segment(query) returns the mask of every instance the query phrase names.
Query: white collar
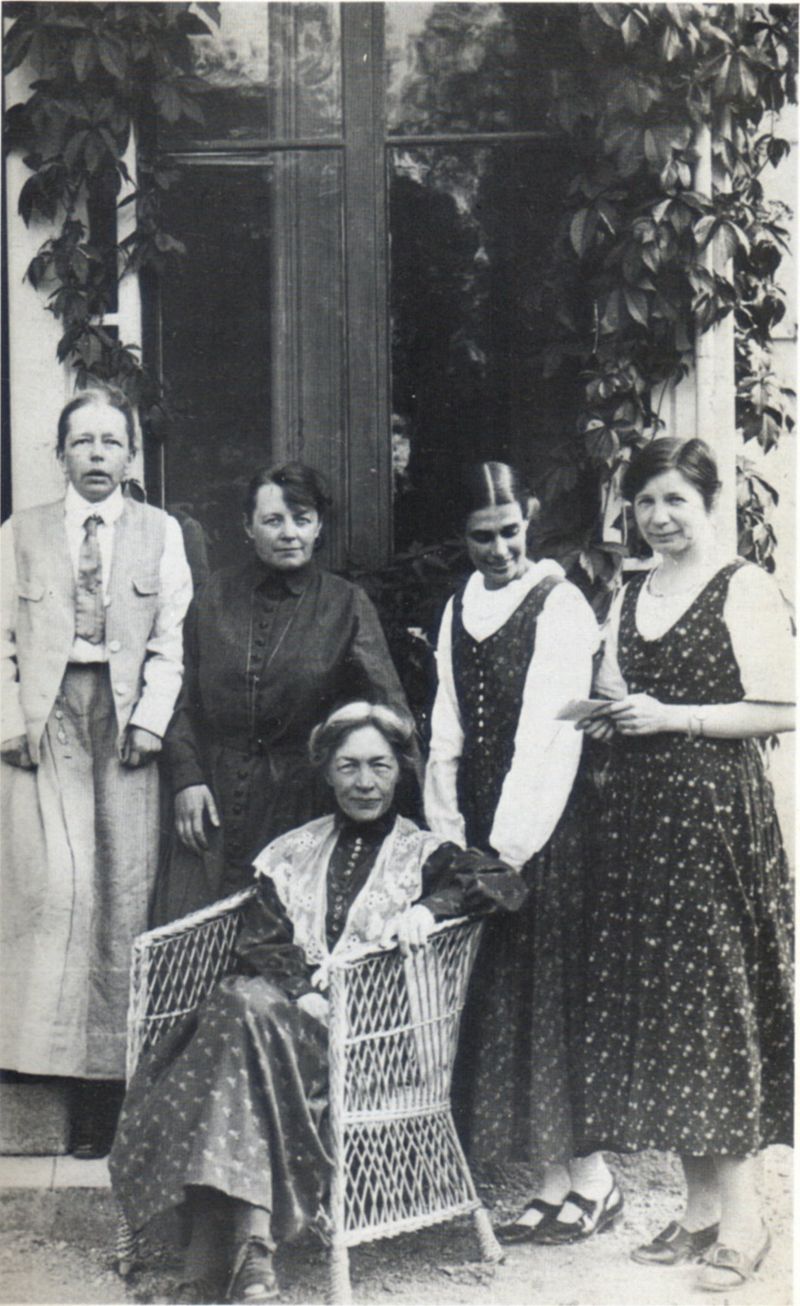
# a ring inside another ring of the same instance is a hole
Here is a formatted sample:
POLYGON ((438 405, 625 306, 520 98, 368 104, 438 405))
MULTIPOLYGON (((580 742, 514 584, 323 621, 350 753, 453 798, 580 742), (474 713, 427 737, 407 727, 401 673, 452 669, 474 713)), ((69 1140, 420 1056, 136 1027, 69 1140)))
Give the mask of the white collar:
POLYGON ((113 525, 125 510, 125 501, 119 486, 105 499, 98 502, 87 501, 70 482, 67 488, 64 501, 65 516, 68 522, 75 525, 82 525, 91 515, 99 516, 106 525, 113 525))
POLYGON ((543 559, 537 562, 532 562, 523 574, 499 589, 488 589, 480 572, 474 572, 467 583, 463 596, 462 615, 465 627, 470 635, 479 642, 493 634, 506 622, 531 590, 546 577, 553 576, 560 580, 566 576, 563 569, 555 560, 543 559))

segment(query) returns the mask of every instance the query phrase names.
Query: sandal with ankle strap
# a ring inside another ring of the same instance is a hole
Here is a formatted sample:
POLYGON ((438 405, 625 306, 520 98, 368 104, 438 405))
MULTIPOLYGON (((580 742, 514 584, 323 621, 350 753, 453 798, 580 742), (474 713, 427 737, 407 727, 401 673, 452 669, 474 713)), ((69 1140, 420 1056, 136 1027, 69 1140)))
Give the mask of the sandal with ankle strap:
POLYGON ((682 1264, 689 1260, 697 1260, 716 1242, 719 1227, 718 1223, 691 1233, 678 1222, 673 1221, 649 1243, 641 1245, 630 1253, 631 1259, 637 1263, 649 1265, 672 1266, 682 1264))
POLYGON ((255 1306, 276 1301, 279 1295, 279 1287, 272 1263, 272 1252, 260 1238, 252 1237, 244 1241, 237 1247, 234 1257, 227 1297, 228 1302, 235 1303, 239 1306, 255 1306))
POLYGON ((555 1220, 561 1208, 561 1203, 550 1203, 538 1197, 533 1197, 528 1200, 520 1216, 514 1221, 494 1227, 494 1233, 501 1242, 507 1245, 512 1245, 540 1241, 542 1231, 555 1220), (542 1218, 534 1225, 523 1223, 521 1218, 530 1210, 538 1212, 542 1218))
POLYGON ((563 1205, 571 1204, 579 1208, 580 1214, 576 1220, 570 1221, 555 1219, 542 1230, 540 1241, 548 1245, 566 1244, 584 1240, 596 1233, 601 1233, 610 1228, 622 1213, 624 1204, 622 1193, 614 1182, 607 1195, 600 1200, 592 1200, 575 1191, 569 1191, 563 1205))
POLYGON ((751 1280, 759 1269, 771 1246, 771 1237, 768 1229, 765 1229, 765 1238, 761 1246, 752 1256, 717 1242, 703 1259, 703 1263, 696 1281, 696 1286, 705 1291, 721 1293, 733 1291, 742 1287, 751 1280))

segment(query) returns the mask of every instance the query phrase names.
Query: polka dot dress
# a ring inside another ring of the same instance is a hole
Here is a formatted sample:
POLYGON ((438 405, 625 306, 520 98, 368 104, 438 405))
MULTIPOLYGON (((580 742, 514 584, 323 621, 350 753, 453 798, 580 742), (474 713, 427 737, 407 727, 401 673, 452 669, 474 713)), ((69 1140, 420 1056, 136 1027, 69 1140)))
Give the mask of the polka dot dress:
MULTIPOLYGON (((772 1142, 792 1142, 792 917, 788 869, 770 787, 755 740, 691 739, 683 734, 663 733, 614 741, 606 786, 587 977, 587 1024, 585 1040, 586 1141, 623 1151, 652 1147, 694 1154, 747 1155, 772 1142)), ((661 639, 644 640, 636 629, 635 610, 644 575, 629 582, 622 607, 618 656, 630 693, 647 692, 665 703, 709 704, 739 701, 744 693, 723 614, 730 578, 742 562, 724 566, 661 639)))

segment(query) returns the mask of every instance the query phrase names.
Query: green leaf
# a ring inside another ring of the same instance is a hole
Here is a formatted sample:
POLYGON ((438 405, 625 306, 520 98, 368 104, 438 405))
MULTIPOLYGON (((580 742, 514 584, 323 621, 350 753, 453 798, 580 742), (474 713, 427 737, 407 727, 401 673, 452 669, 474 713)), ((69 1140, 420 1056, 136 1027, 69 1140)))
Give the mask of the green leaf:
POLYGON ((94 39, 88 35, 77 39, 72 51, 72 64, 79 83, 85 81, 89 73, 96 63, 96 49, 94 39))
POLYGON ((117 80, 124 80, 127 71, 124 47, 105 36, 100 35, 97 45, 100 61, 105 69, 117 80))
POLYGON ((624 293, 626 305, 632 318, 642 326, 647 327, 649 322, 648 305, 647 295, 641 290, 625 288, 624 293))

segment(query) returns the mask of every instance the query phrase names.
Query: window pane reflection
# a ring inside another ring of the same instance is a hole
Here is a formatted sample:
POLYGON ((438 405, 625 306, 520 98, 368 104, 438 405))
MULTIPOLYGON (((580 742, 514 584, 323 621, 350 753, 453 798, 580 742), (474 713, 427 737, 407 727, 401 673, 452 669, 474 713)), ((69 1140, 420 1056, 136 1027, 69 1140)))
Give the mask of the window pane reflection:
POLYGON ((212 24, 207 35, 191 37, 194 72, 206 87, 201 99, 205 121, 202 125, 183 119, 168 136, 171 147, 204 141, 311 139, 339 135, 341 128, 339 5, 322 3, 240 3, 236 0, 228 0, 219 6, 219 26, 212 24))
POLYGON ((451 498, 462 465, 488 456, 520 463, 536 485, 551 470, 559 442, 573 439, 577 397, 574 370, 567 366, 550 379, 544 376, 542 352, 552 340, 552 323, 538 298, 550 251, 563 212, 564 146, 539 140, 531 144, 482 147, 393 149, 389 153, 391 246, 392 392, 396 547, 403 551, 415 542, 431 544, 456 527, 451 498))
POLYGON ((202 524, 213 568, 243 559, 246 549, 241 520, 244 489, 254 470, 277 458, 304 457, 331 478, 343 437, 343 283, 341 261, 341 158, 335 151, 275 154, 258 167, 186 166, 180 184, 170 189, 165 217, 168 229, 186 245, 187 254, 162 277, 161 300, 163 374, 175 415, 165 446, 167 506, 177 506, 202 524))
POLYGON ((387 3, 385 10, 386 42, 386 102, 388 130, 393 133, 532 130, 544 127, 550 85, 548 70, 540 52, 542 23, 549 21, 552 4, 432 3, 387 3))

